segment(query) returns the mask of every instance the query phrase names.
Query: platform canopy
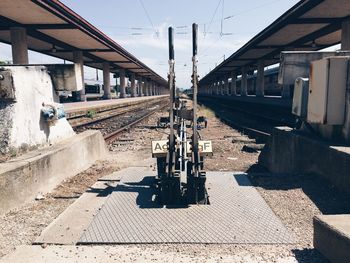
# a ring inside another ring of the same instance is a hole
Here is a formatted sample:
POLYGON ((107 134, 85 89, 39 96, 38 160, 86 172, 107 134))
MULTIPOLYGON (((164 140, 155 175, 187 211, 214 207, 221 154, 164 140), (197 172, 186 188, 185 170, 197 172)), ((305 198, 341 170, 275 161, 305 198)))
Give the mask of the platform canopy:
POLYGON ((73 59, 73 51, 83 51, 84 60, 84 64, 92 67, 102 69, 102 62, 111 62, 111 72, 117 72, 121 68, 138 75, 152 80, 162 85, 166 85, 166 80, 160 76, 130 53, 106 35, 70 9, 66 6, 57 0, 1 0, 0 15, 0 41, 11 45, 10 32, 11 27, 21 27, 27 29, 28 49, 59 58, 72 61, 73 59))
POLYGON ((202 79, 201 83, 212 81, 235 70, 239 74, 243 66, 249 66, 253 69, 257 67, 258 61, 264 60, 265 67, 279 62, 281 51, 317 51, 340 43, 342 22, 350 18, 350 0, 302 0, 286 12, 269 26, 257 35, 236 52, 229 57, 215 68, 202 79))

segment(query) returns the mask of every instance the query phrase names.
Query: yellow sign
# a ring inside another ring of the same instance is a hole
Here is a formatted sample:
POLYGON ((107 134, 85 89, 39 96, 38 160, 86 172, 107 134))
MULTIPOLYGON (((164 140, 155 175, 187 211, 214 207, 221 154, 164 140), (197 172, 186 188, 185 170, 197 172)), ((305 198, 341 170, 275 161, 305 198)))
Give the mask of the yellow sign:
MULTIPOLYGON (((198 144, 198 148, 200 155, 206 155, 206 156, 214 154, 213 153, 212 146, 212 142, 210 141, 199 141, 198 144)), ((186 147, 187 153, 187 154, 191 154, 192 150, 192 147, 190 141, 187 141, 186 147)))
MULTIPOLYGON (((152 157, 165 157, 167 153, 168 149, 168 140, 160 140, 158 141, 152 141, 152 157)), ((200 155, 205 156, 213 156, 212 143, 211 141, 199 141, 198 144, 199 151, 200 155)), ((187 140, 186 145, 186 149, 187 155, 191 155, 192 149, 191 142, 187 140)))
POLYGON ((153 157, 157 157, 166 156, 168 149, 168 140, 161 140, 157 141, 152 141, 152 155, 153 157))

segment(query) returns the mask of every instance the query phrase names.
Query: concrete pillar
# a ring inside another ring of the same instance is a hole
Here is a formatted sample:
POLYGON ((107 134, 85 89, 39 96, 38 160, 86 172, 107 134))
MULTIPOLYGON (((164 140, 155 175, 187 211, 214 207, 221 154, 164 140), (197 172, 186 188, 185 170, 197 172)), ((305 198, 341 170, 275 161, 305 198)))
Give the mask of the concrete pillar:
POLYGON ((103 76, 104 94, 104 98, 107 99, 111 99, 110 82, 110 66, 109 62, 103 62, 103 76))
POLYGON ((226 76, 225 79, 225 84, 224 95, 229 95, 230 93, 229 89, 229 85, 228 76, 226 76))
POLYGON ((148 96, 148 90, 147 92, 148 88, 148 82, 145 78, 143 81, 143 96, 148 96))
POLYGON ((342 23, 341 40, 341 50, 350 50, 350 18, 342 23))
POLYGON ((149 96, 153 96, 153 83, 151 80, 149 87, 149 96))
POLYGON ((124 69, 120 69, 119 71, 120 83, 120 98, 125 98, 126 96, 126 80, 125 71, 124 69))
POLYGON ((130 74, 131 88, 131 97, 135 97, 137 96, 137 92, 136 81, 135 74, 133 73, 130 74))
POLYGON ((152 96, 152 81, 149 81, 148 86, 148 96, 152 96))
POLYGON ((246 96, 248 95, 247 90, 247 67, 243 67, 242 70, 241 87, 241 96, 246 96))
POLYGON ((154 81, 152 88, 152 96, 155 96, 156 94, 156 84, 154 81))
POLYGON ((145 79, 144 81, 143 92, 144 96, 148 96, 148 87, 149 83, 148 80, 145 79))
POLYGON ((28 50, 27 33, 25 28, 18 27, 14 27, 10 29, 10 33, 12 52, 12 58, 13 64, 29 64, 28 54, 28 50))
POLYGON ((256 90, 256 96, 259 97, 264 97, 264 69, 265 65, 263 60, 260 60, 258 63, 257 75, 256 90))
POLYGON ((142 81, 141 77, 137 77, 137 86, 136 84, 137 92, 137 96, 140 97, 141 95, 141 85, 142 81))
POLYGON ((148 91, 148 95, 151 96, 152 96, 152 84, 153 86, 152 81, 149 82, 148 91))
POLYGON ((231 91, 230 95, 232 96, 236 96, 237 94, 237 88, 236 83, 237 77, 237 73, 233 71, 231 74, 231 91))
MULTIPOLYGON (((344 125, 342 130, 343 134, 343 136, 346 142, 350 143, 350 88, 349 79, 348 81, 347 88, 346 101, 346 105, 345 120, 344 125)), ((350 49, 350 18, 342 23, 341 40, 341 50, 345 50, 349 51, 350 49)))
POLYGON ((143 78, 140 78, 139 87, 139 96, 142 97, 144 96, 144 92, 143 94, 144 88, 144 84, 143 80, 144 82, 143 78))
POLYGON ((73 51, 73 60, 76 74, 81 74, 81 81, 80 85, 82 86, 82 90, 80 92, 80 101, 86 101, 85 87, 84 80, 84 69, 83 52, 81 51, 73 51))
POLYGON ((137 78, 136 85, 136 92, 135 96, 138 97, 139 97, 140 94, 139 89, 139 80, 140 82, 139 78, 137 78))
POLYGON ((281 93, 282 98, 287 99, 289 99, 291 95, 290 92, 290 86, 288 85, 283 85, 282 90, 282 95, 281 93))

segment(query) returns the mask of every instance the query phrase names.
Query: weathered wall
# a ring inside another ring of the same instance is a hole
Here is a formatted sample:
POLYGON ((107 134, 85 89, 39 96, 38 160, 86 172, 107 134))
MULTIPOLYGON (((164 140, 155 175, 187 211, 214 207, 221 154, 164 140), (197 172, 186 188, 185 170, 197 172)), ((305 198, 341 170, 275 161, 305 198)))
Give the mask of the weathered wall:
POLYGON ((4 69, 12 71, 13 83, 15 90, 16 101, 12 102, 0 101, 0 151, 3 153, 8 151, 10 147, 17 148, 25 145, 27 147, 51 143, 75 134, 68 122, 64 119, 59 120, 54 126, 49 127, 47 123, 43 120, 41 113, 42 103, 49 103, 58 102, 58 98, 55 94, 50 77, 45 66, 5 66, 4 69))
POLYGON ((98 131, 89 130, 62 141, 52 146, 29 152, 6 163, 0 163, 0 214, 19 206, 28 201, 33 200, 38 193, 45 193, 52 190, 58 184, 65 179, 75 175, 91 166, 96 160, 103 159, 107 154, 106 146, 102 134, 98 131))

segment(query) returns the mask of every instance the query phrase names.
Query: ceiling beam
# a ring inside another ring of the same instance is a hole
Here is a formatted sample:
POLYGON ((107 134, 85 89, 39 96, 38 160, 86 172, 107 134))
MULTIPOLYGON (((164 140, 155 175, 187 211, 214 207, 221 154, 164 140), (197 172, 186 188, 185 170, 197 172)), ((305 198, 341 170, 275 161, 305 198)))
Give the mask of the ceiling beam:
MULTIPOLYGON (((40 30, 51 29, 49 30, 64 29, 77 29, 74 25, 70 24, 21 24, 21 27, 28 29, 40 30)), ((1 25, 0 28, 1 31, 8 30, 10 30, 11 26, 9 25, 1 25)))
POLYGON ((342 20, 342 18, 329 18, 329 17, 324 18, 318 17, 320 18, 299 18, 295 20, 294 20, 289 24, 327 24, 334 23, 338 22, 342 20))
MULTIPOLYGON (((261 58, 262 59, 264 60, 273 57, 278 54, 282 51, 287 47, 292 47, 296 46, 296 47, 306 43, 314 41, 316 39, 324 36, 334 32, 340 29, 341 27, 341 22, 337 23, 331 24, 320 29, 312 33, 298 39, 288 44, 283 47, 277 48, 277 49, 261 58)), ((318 47, 316 43, 315 50, 323 49, 321 48, 323 47, 318 47)))

